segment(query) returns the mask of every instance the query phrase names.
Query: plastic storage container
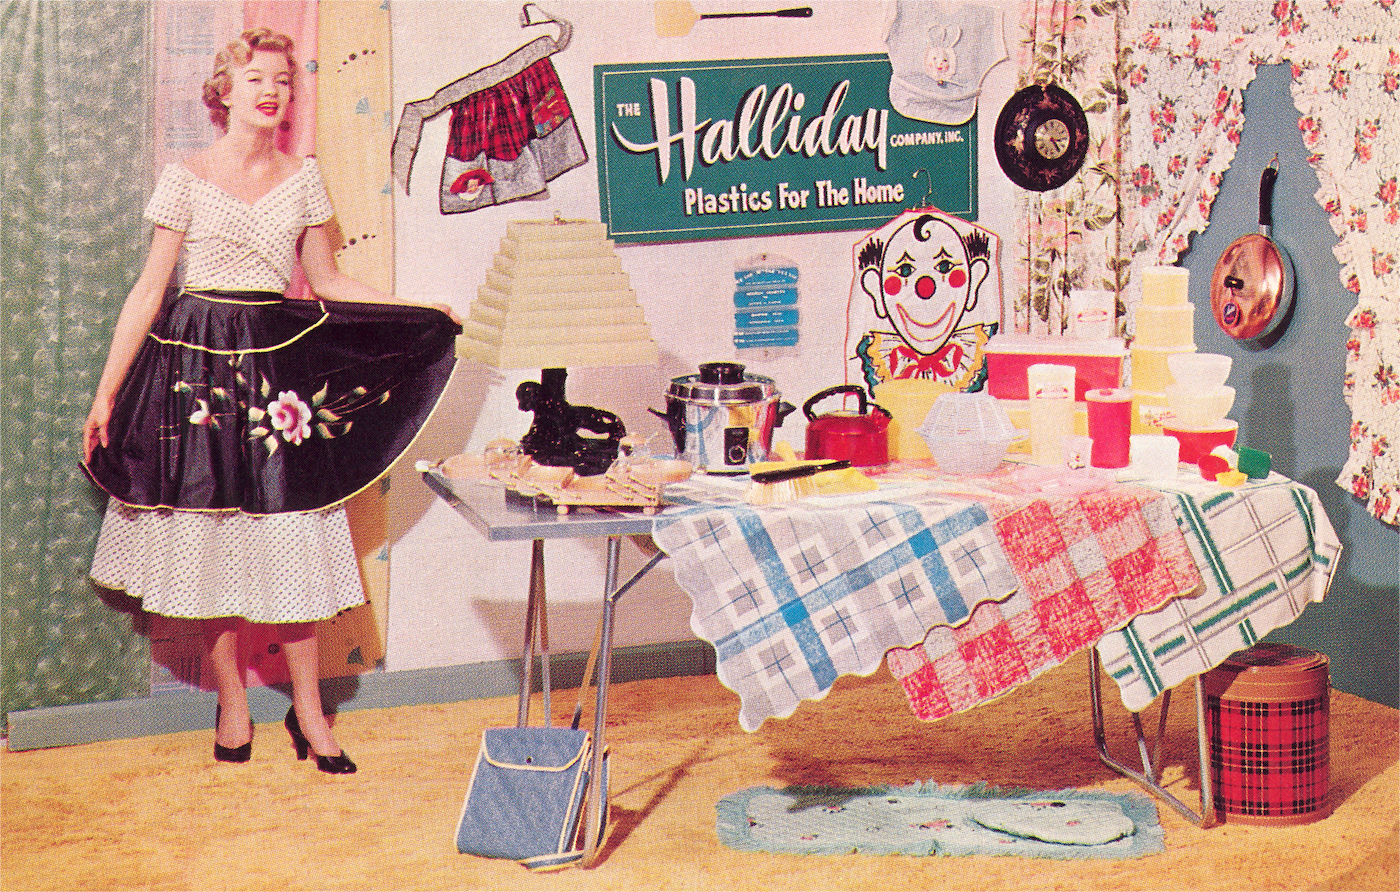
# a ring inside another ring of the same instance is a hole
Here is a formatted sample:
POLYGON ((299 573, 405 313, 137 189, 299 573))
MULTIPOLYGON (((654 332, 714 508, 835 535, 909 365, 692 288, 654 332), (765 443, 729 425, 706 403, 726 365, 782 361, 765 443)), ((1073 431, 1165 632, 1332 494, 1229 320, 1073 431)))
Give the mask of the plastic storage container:
POLYGON ((956 474, 984 474, 992 472, 1000 465, 1012 443, 1026 434, 1013 425, 1004 408, 989 393, 943 393, 934 404, 924 422, 917 430, 941 470, 956 474))

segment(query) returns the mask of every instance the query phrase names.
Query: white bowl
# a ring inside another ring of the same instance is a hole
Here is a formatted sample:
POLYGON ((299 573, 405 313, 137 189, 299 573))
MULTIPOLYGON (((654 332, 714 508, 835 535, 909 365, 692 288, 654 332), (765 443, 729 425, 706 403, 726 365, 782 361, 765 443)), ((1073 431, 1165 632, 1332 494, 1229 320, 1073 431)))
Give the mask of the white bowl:
POLYGON ((1228 355, 1190 352, 1168 354, 1167 361, 1168 367, 1176 383, 1189 388, 1200 391, 1210 390, 1224 385, 1231 371, 1232 359, 1228 355))
POLYGON ((1166 396, 1172 418, 1175 422, 1188 427, 1203 427, 1215 424, 1223 420, 1232 408, 1235 397, 1235 389, 1225 384, 1208 390, 1179 384, 1168 385, 1166 396))

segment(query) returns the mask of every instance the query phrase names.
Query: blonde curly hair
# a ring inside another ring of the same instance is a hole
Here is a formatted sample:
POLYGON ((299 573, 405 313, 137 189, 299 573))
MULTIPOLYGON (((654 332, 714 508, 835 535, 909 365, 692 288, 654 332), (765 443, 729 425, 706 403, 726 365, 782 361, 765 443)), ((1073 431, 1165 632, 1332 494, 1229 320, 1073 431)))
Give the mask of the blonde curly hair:
POLYGON ((223 100, 232 89, 232 69, 247 65, 256 51, 280 52, 284 54, 295 79, 297 65, 293 52, 294 43, 292 38, 264 27, 244 30, 236 39, 231 41, 216 55, 213 74, 203 84, 203 102, 209 108, 211 121, 221 129, 228 129, 228 109, 223 100))

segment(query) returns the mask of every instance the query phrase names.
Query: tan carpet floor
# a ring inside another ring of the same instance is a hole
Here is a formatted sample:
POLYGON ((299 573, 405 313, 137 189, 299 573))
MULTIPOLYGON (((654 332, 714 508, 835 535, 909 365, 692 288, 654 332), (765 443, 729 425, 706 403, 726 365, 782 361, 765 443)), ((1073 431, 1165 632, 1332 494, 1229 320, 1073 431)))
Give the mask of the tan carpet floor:
MULTIPOLYGON (((608 729, 613 756, 613 821, 601 863, 593 869, 534 875, 514 864, 456 854, 453 834, 482 728, 514 722, 510 698, 344 713, 336 734, 362 768, 357 775, 332 778, 294 760, 284 732, 275 723, 258 726, 252 762, 239 766, 214 764, 209 731, 0 755, 0 887, 5 890, 580 889, 786 889, 1185 890, 1400 889, 1400 713, 1337 691, 1332 699, 1331 816, 1308 825, 1280 829, 1226 824, 1202 832, 1162 805, 1166 852, 1129 861, 1059 861, 988 857, 786 856, 729 851, 715 837, 715 803, 721 796, 754 785, 815 784, 853 786, 921 780, 1128 792, 1139 789, 1101 764, 1093 751, 1087 692, 1087 659, 1082 655, 996 702, 930 725, 913 719, 896 684, 882 671, 869 679, 845 678, 827 699, 747 735, 737 725, 738 700, 710 675, 615 685, 608 729)), ((1166 783, 1184 802, 1198 802, 1191 687, 1179 690, 1167 734, 1166 783)), ((1111 746, 1128 758, 1128 720, 1109 682, 1111 746)), ((573 702, 559 694, 554 708, 564 716, 573 702)))

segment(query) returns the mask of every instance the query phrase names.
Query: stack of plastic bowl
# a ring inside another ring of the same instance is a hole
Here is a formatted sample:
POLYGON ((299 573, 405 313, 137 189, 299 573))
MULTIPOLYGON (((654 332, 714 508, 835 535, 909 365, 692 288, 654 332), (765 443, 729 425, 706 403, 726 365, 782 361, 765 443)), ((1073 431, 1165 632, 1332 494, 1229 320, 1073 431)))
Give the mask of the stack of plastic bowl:
POLYGON ((1163 421, 1164 433, 1181 441, 1180 460, 1193 465, 1217 446, 1234 446, 1239 423, 1226 417, 1234 404, 1235 389, 1225 384, 1231 369, 1232 361, 1228 355, 1190 352, 1172 354, 1167 357, 1168 367, 1175 382, 1167 387, 1168 414, 1163 421))
POLYGON ((998 469, 1012 443, 1026 434, 1015 427, 999 401, 986 392, 975 393, 949 392, 940 396, 917 431, 927 445, 940 470, 954 474, 986 474, 998 469))

